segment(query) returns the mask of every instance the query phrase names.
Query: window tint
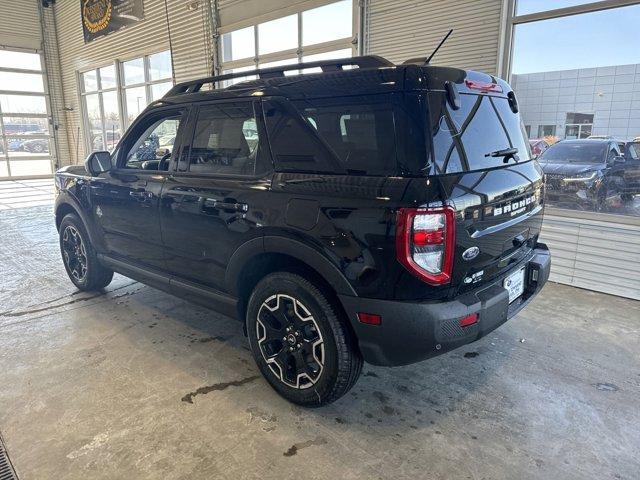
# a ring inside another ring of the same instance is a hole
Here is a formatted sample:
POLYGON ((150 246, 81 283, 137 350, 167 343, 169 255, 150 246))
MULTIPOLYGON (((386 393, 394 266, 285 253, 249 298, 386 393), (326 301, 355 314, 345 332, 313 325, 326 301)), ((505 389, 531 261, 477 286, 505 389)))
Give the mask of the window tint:
POLYGON ((394 112, 390 96, 382 95, 375 97, 356 97, 299 101, 293 102, 298 111, 297 117, 306 119, 306 128, 320 138, 326 149, 317 148, 308 139, 300 142, 291 142, 290 138, 300 138, 305 139, 309 136, 300 137, 293 132, 294 126, 283 127, 282 131, 291 130, 288 142, 286 134, 282 136, 283 140, 278 146, 276 155, 281 163, 285 156, 286 164, 293 166, 289 160, 303 155, 307 157, 301 162, 299 157, 294 167, 307 171, 317 168, 324 169, 328 168, 335 173, 347 173, 353 175, 384 175, 394 173, 396 164, 396 149, 394 129, 394 112), (285 155, 282 149, 290 149, 285 155))
MULTIPOLYGON (((156 120, 150 119, 151 122, 133 145, 130 146, 125 162, 124 168, 152 170, 158 170, 160 167, 160 160, 173 152, 173 148, 182 118, 180 114, 175 114, 168 117, 164 117, 156 120)), ((168 164, 166 157, 162 167, 164 170, 168 164)))
POLYGON ((277 100, 266 100, 264 104, 266 124, 271 148, 277 170, 293 172, 324 173, 342 173, 343 169, 327 145, 320 140, 316 133, 317 120, 313 117, 303 118, 298 110, 289 102, 277 100))
POLYGON ((439 173, 452 173, 503 166, 503 157, 491 157, 487 155, 494 151, 511 148, 517 148, 519 161, 529 160, 531 156, 530 147, 526 140, 526 134, 519 115, 512 112, 507 99, 485 95, 461 94, 461 108, 457 110, 451 109, 445 99, 444 94, 434 93, 430 95, 430 106, 431 126, 436 168, 439 173))
POLYGON ((201 107, 195 128, 190 155, 190 171, 200 173, 247 175, 254 175, 258 151, 259 138, 257 124, 252 103, 248 102, 211 105, 201 107))

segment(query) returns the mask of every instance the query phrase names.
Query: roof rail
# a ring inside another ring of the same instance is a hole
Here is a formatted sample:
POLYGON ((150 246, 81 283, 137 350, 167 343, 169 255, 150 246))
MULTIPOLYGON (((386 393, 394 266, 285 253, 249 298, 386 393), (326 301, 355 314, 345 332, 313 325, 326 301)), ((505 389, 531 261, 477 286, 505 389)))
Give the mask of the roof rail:
POLYGON ((354 65, 360 68, 370 68, 393 67, 395 65, 382 57, 374 55, 370 55, 332 60, 327 60, 294 64, 263 69, 218 75, 180 83, 171 88, 163 97, 169 97, 182 94, 199 92, 204 84, 215 84, 216 82, 255 75, 262 79, 283 77, 285 71, 313 68, 319 67, 324 72, 337 71, 342 70, 344 66, 354 65))

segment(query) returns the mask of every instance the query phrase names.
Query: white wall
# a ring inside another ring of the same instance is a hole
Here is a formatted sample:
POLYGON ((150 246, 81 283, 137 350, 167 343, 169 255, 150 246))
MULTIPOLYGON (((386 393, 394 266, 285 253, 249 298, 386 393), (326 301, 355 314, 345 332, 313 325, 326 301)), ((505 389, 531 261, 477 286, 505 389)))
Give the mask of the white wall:
POLYGON ((367 52, 383 56, 396 63, 400 63, 412 57, 428 56, 434 49, 449 29, 453 28, 454 32, 434 58, 433 64, 450 66, 481 71, 492 74, 497 74, 499 67, 501 21, 504 1, 500 0, 464 0, 460 1, 440 0, 370 0, 366 20, 368 28, 367 52))

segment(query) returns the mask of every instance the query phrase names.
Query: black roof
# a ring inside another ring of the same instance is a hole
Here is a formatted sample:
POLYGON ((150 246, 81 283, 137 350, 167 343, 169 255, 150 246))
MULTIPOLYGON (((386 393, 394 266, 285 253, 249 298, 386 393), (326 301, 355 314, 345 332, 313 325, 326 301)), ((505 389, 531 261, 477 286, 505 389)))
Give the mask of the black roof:
POLYGON ((310 97, 328 97, 350 95, 361 95, 430 88, 442 89, 445 81, 452 81, 457 84, 460 91, 465 91, 465 79, 472 79, 476 81, 501 84, 505 95, 511 88, 502 80, 486 74, 447 67, 425 65, 410 61, 400 65, 396 65, 379 56, 363 56, 342 59, 303 63, 278 67, 248 71, 203 78, 177 84, 160 100, 152 103, 150 107, 161 105, 203 101, 214 99, 229 99, 254 96, 284 96, 291 99, 310 97), (255 80, 246 80, 224 88, 215 88, 216 83, 234 78, 242 78, 256 75, 255 80), (303 70, 312 68, 321 69, 319 73, 295 74, 296 70, 303 70), (215 87, 204 91, 204 86, 215 87), (285 72, 294 72, 294 75, 286 75, 285 72))

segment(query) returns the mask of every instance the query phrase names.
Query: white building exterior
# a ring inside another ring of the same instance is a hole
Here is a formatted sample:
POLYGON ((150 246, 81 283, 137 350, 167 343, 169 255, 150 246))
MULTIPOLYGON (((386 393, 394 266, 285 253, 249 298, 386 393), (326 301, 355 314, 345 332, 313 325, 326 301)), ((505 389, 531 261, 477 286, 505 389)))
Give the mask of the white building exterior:
POLYGON ((631 139, 640 136, 640 64, 544 72, 512 75, 511 82, 521 107, 522 118, 531 138, 538 138, 548 135, 564 138, 585 138, 589 135, 610 135, 623 140, 631 139))

